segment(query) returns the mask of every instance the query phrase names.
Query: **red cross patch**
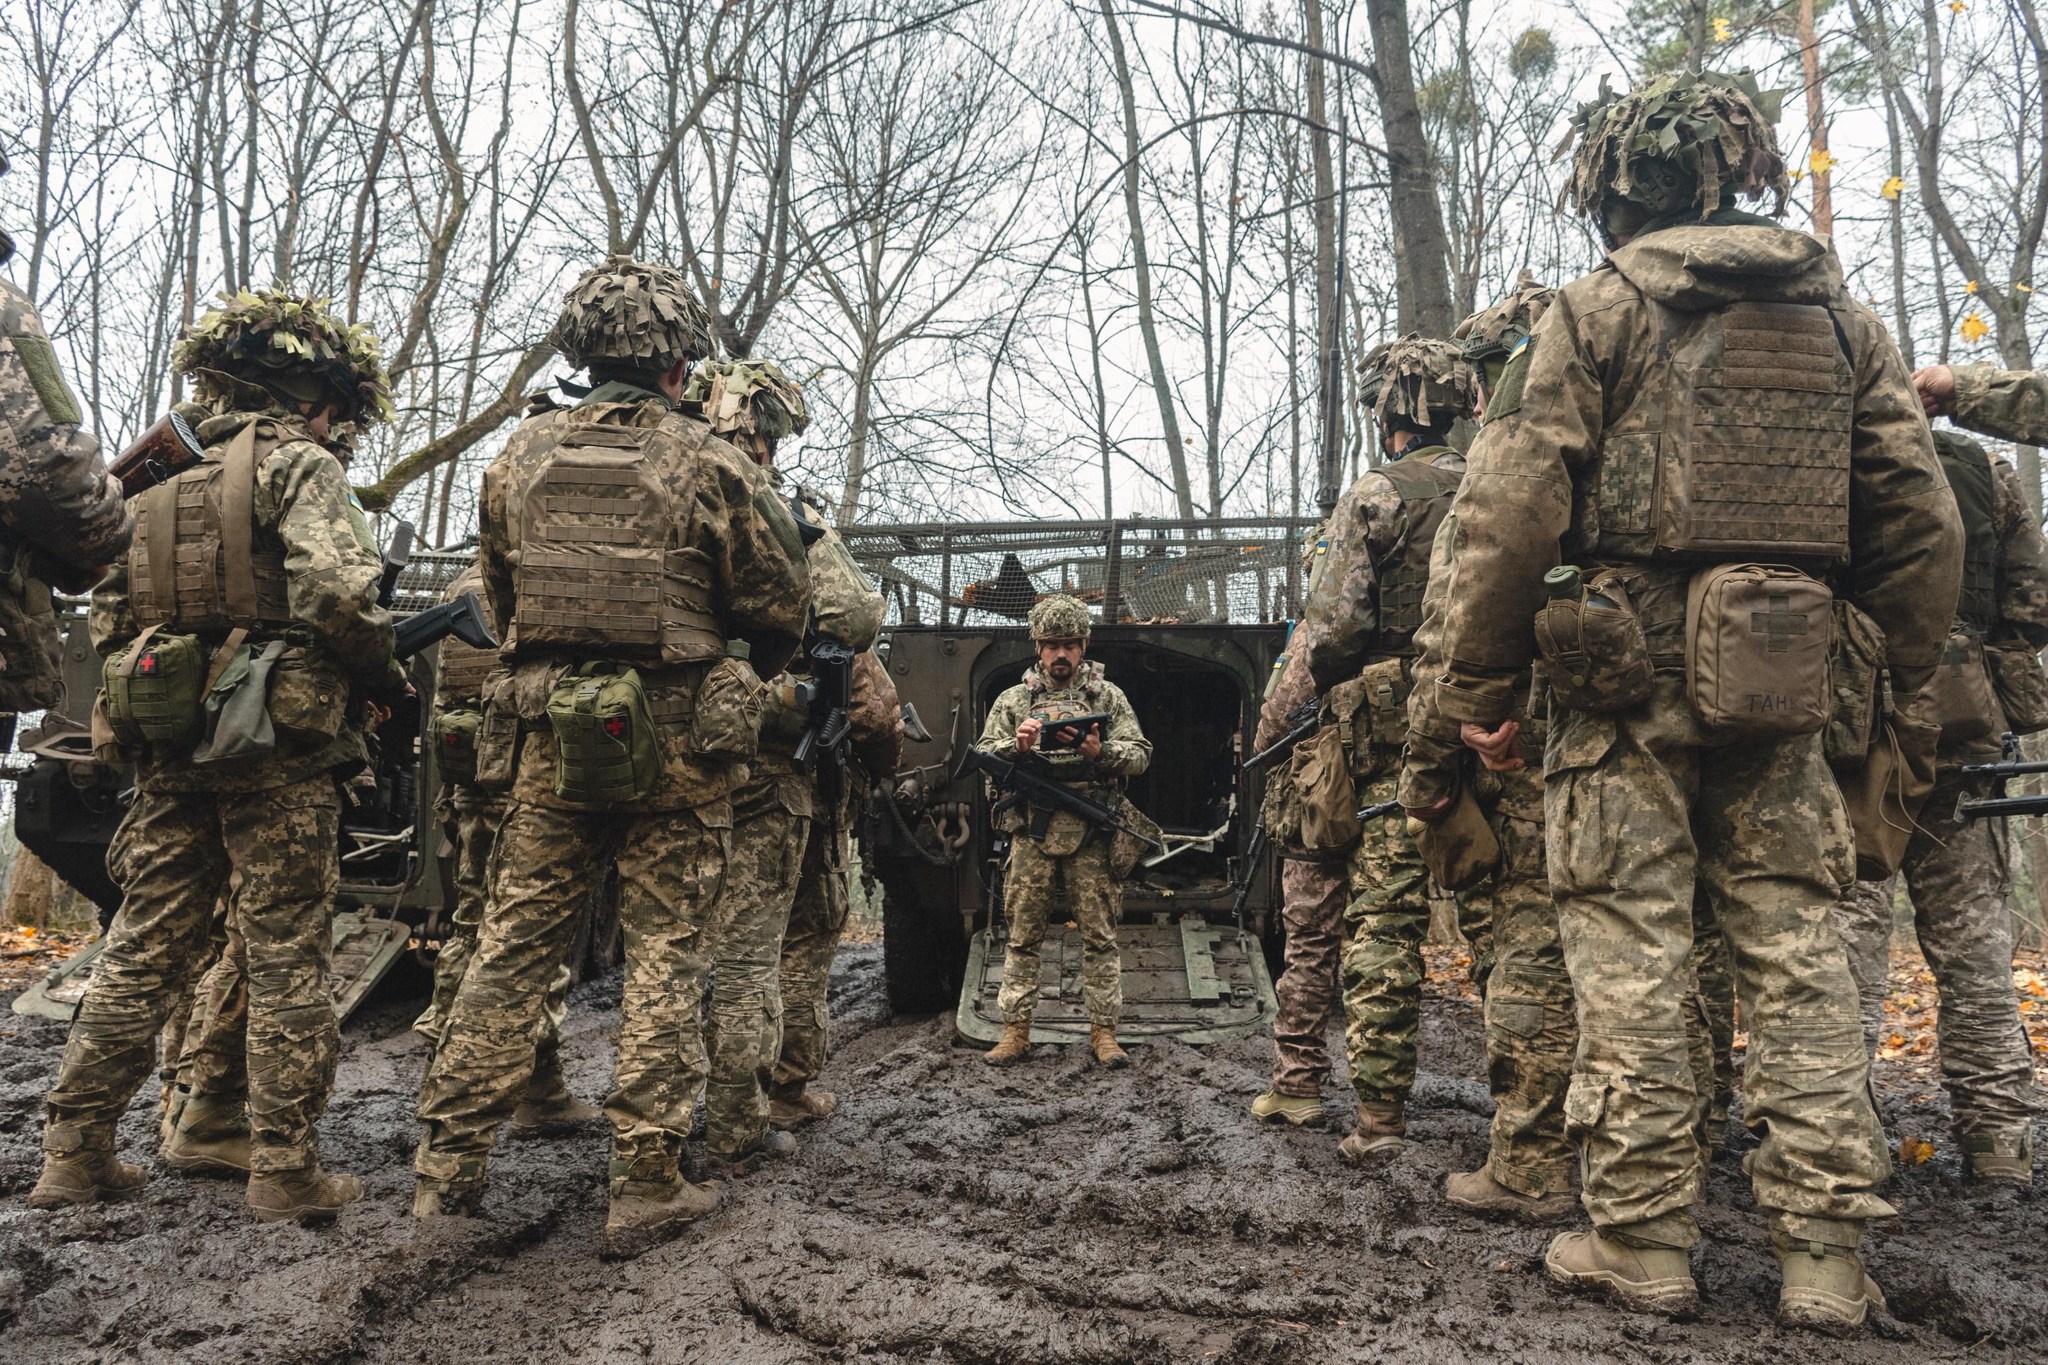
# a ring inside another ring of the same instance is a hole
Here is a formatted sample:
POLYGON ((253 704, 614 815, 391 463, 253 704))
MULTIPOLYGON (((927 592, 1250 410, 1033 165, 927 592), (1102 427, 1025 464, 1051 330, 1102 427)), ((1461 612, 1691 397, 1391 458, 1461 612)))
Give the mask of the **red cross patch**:
POLYGON ((629 733, 629 718, 624 712, 603 717, 603 726, 607 735, 615 741, 625 742, 629 733))
POLYGON ((157 658, 153 652, 145 652, 138 661, 137 670, 144 674, 152 674, 157 671, 157 658))

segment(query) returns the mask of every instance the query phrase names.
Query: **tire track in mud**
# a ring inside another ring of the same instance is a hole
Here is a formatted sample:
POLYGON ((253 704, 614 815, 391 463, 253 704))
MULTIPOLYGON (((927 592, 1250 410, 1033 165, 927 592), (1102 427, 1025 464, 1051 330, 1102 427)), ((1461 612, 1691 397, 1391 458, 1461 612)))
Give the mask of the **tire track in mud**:
MULTIPOLYGON (((411 1002, 378 1005, 348 1028, 340 1091, 323 1129, 330 1162, 365 1176, 369 1195, 331 1231, 262 1227, 246 1219, 237 1184, 181 1181, 160 1171, 137 1202, 58 1215, 30 1214, 19 1200, 34 1177, 40 1092, 54 1069, 62 1028, 9 1017, 0 1030, 0 1355, 17 1362, 226 1358, 287 1362, 648 1360, 786 1365, 837 1360, 1094 1365, 1098 1362, 1458 1361, 1468 1359, 1799 1362, 2039 1358, 2048 1345, 2048 1290, 2042 1289, 2043 1201, 1985 1202, 1959 1184, 1952 1153, 1901 1172, 1889 1192, 1905 1216, 1872 1239, 1871 1259, 1897 1314, 1877 1335, 1842 1344, 1771 1327, 1777 1275, 1734 1156, 1714 1159, 1696 1270, 1708 1303, 1702 1322, 1677 1325, 1557 1294, 1539 1268, 1548 1232, 1470 1221, 1443 1205, 1441 1177, 1482 1159, 1488 1115, 1476 1020, 1469 1004, 1431 1001, 1409 1149, 1368 1177, 1340 1164, 1333 1148, 1346 1115, 1333 1085, 1327 1131, 1259 1130, 1244 1108, 1264 1083, 1271 1045, 1261 1038, 1199 1050, 1171 1044, 1134 1049, 1130 1069, 1104 1073, 1073 1049, 1039 1048, 1024 1066, 996 1072, 953 1041, 949 1019, 885 1020, 878 950, 863 944, 844 953, 833 980, 837 1052, 827 1079, 842 1106, 789 1163, 757 1170, 686 1237, 621 1266, 595 1256, 604 1207, 602 1135, 501 1145, 483 1218, 423 1229, 409 1217, 412 1104, 422 1054, 403 1030, 411 1002)), ((594 1098, 609 1074, 617 995, 615 978, 578 990, 564 1045, 573 1087, 594 1098)), ((1886 1120, 1918 1134, 1946 1130, 1941 1102, 1886 1091, 1886 1120)), ((145 1151, 152 1115, 140 1109, 122 1127, 125 1152, 145 1151)))

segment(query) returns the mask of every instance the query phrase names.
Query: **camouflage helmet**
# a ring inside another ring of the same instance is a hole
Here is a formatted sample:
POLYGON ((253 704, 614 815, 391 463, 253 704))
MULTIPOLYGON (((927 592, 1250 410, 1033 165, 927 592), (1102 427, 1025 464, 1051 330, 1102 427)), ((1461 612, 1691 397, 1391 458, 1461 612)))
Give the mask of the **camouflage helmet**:
POLYGON ((1599 97, 1577 109, 1557 156, 1577 146, 1559 204, 1587 216, 1599 216, 1611 200, 1632 204, 1649 220, 1693 209, 1702 220, 1722 205, 1724 196, 1762 197, 1767 191, 1775 195, 1771 216, 1781 215, 1791 186, 1773 128, 1780 114, 1782 91, 1762 92, 1751 74, 1673 72, 1655 77, 1626 95, 1617 96, 1603 79, 1599 97))
POLYGON ((1489 387, 1499 382, 1500 374, 1513 351, 1533 330, 1554 299, 1556 290, 1538 283, 1532 272, 1525 268, 1521 271, 1513 291, 1487 308, 1473 314, 1461 322, 1453 334, 1466 360, 1480 370, 1482 377, 1489 387))
POLYGON ((342 418, 362 423, 388 421, 393 414, 390 381, 377 336, 361 324, 346 324, 330 310, 330 300, 265 289, 228 293, 178 340, 172 352, 173 369, 192 378, 202 400, 254 405, 276 398, 300 402, 334 401, 340 405, 342 418))
POLYGON ((801 388, 775 361, 758 359, 710 361, 695 368, 682 396, 684 401, 699 403, 713 431, 721 435, 736 433, 752 434, 772 442, 805 432, 810 420, 801 388))
POLYGON ((1078 639, 1088 639, 1092 630, 1092 620, 1087 606, 1075 597, 1065 594, 1051 594, 1037 601, 1030 609, 1028 618, 1031 637, 1034 641, 1078 639))
POLYGON ((563 307, 548 339, 572 365, 582 368, 595 361, 616 361, 643 369, 667 371, 680 361, 700 359, 712 353, 713 320, 680 270, 618 254, 584 273, 564 296, 563 307))
POLYGON ((1360 364, 1361 394, 1383 431, 1393 424, 1421 428, 1442 428, 1457 419, 1471 417, 1476 410, 1478 398, 1477 374, 1456 345, 1413 333, 1375 348, 1360 364))

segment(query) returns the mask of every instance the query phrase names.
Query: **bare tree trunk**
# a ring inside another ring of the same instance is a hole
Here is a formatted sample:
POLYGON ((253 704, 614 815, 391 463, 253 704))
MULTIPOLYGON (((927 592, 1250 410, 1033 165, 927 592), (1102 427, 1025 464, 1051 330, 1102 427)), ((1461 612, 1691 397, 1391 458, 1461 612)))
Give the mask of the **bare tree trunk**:
POLYGON ((1814 0, 1799 0, 1798 30, 1804 79, 1810 148, 1810 168, 1812 175, 1814 228, 1819 235, 1832 236, 1833 226, 1831 191, 1831 172, 1828 168, 1828 129, 1824 111, 1819 42, 1815 31, 1814 0))
POLYGON ((1388 162, 1399 302, 1398 330, 1447 337, 1455 322, 1447 268, 1449 245, 1435 182, 1432 156, 1418 106, 1410 52, 1411 38, 1406 0, 1366 0, 1365 6, 1372 35, 1384 139, 1388 162))
POLYGON ((1305 61, 1311 162, 1315 202, 1315 248, 1314 279, 1321 438, 1319 443, 1317 505, 1326 517, 1337 502, 1342 470, 1343 435, 1340 331, 1341 321, 1337 282, 1340 245, 1337 230, 1337 198, 1327 99, 1324 24, 1320 0, 1303 0, 1306 37, 1314 52, 1305 61))

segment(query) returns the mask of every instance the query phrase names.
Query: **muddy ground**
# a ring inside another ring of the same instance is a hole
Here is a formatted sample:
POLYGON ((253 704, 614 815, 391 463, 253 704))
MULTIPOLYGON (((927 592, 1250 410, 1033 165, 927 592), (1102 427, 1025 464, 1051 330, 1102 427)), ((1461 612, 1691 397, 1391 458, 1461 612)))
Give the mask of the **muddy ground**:
MULTIPOLYGON (((833 980, 840 1045, 828 1079, 842 1110, 790 1163, 753 1174, 697 1233, 624 1266, 599 1261, 594 1246, 605 1208, 599 1134, 501 1147, 484 1219, 424 1230, 409 1217, 412 1102, 422 1051, 407 1029, 418 981, 389 983, 347 1027, 338 1091, 323 1132, 329 1162, 364 1175, 369 1195, 332 1230, 258 1226, 245 1215, 236 1183, 182 1180, 157 1167, 143 1196, 126 1204, 55 1214, 29 1212, 21 1200, 36 1174, 39 1103, 64 1037, 61 1026, 0 1014, 0 1361, 555 1361, 1088 1363, 1538 1360, 1661 1362, 2039 1360, 2048 1355, 2048 1197, 1988 1204, 1961 1186, 1940 1100, 1903 1071, 1881 1075, 1888 1128, 1937 1138, 1939 1155, 1896 1176, 1891 1194, 1904 1216, 1869 1248, 1894 1312, 1862 1340, 1843 1344, 1770 1326, 1776 1275, 1735 1156, 1716 1157, 1696 1270, 1708 1306, 1703 1321, 1680 1326, 1558 1294, 1539 1271, 1547 1233, 1475 1222, 1443 1205, 1441 1177, 1481 1160, 1488 1112, 1476 1014, 1470 1002, 1437 996, 1428 1011, 1411 1149, 1367 1179, 1338 1163, 1333 1132, 1276 1133, 1254 1127, 1244 1106, 1263 1085, 1270 1053, 1263 1038, 1201 1050, 1174 1045, 1137 1048, 1129 1071, 1103 1073, 1071 1050, 1039 1049, 1028 1067, 996 1073, 954 1042, 948 1017, 888 1020, 875 944, 846 951, 833 980)), ((576 1088, 598 1098, 609 1071, 617 977, 578 990, 565 1046, 576 1088)), ((153 1084, 121 1131, 126 1156, 148 1152, 153 1084)))

